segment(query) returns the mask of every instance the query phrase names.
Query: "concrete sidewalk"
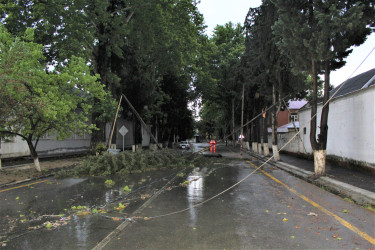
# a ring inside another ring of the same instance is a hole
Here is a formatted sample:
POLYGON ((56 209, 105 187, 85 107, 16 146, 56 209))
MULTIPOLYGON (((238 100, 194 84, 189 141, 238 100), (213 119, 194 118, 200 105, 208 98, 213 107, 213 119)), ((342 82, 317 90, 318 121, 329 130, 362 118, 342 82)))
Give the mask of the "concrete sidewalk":
MULTIPOLYGON (((280 154, 281 161, 276 162, 271 160, 271 164, 272 164, 294 175, 314 184, 325 187, 332 192, 351 199, 361 205, 370 205, 375 206, 375 175, 370 173, 364 173, 327 163, 326 166, 326 176, 315 179, 312 178, 314 171, 314 161, 287 154, 280 154)), ((259 158, 266 161, 268 158, 250 151, 246 152, 252 156, 259 158)))

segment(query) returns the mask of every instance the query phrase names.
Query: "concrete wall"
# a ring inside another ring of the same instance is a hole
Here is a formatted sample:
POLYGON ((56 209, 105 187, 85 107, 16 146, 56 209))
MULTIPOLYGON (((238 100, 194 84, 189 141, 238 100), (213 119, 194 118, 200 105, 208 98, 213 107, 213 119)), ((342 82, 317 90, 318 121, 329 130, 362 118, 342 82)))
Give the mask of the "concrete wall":
POLYGON ((1 157, 3 158, 18 157, 30 155, 30 152, 27 143, 17 136, 17 137, 12 138, 10 141, 2 139, 1 146, 1 157))
MULTIPOLYGON (((358 161, 366 163, 375 164, 375 117, 374 113, 375 105, 375 86, 374 86, 334 99, 330 104, 329 108, 328 127, 327 155, 332 155, 340 157, 344 159, 358 161)), ((312 153, 309 137, 310 131, 310 120, 311 112, 309 108, 308 110, 301 110, 299 114, 301 135, 306 149, 309 153, 312 153), (305 131, 303 127, 306 127, 305 131)), ((319 132, 320 117, 322 105, 318 105, 317 128, 317 135, 319 132)), ((299 149, 299 152, 303 152, 302 144, 299 149)))
MULTIPOLYGON (((90 147, 90 136, 88 135, 84 138, 75 136, 71 138, 66 139, 62 141, 56 141, 55 137, 41 138, 37 146, 37 151, 39 156, 64 154, 69 153, 78 153, 85 152, 89 151, 90 147)), ((11 142, 2 141, 2 158, 10 158, 15 157, 30 156, 30 151, 26 142, 17 136, 13 138, 11 142)))
MULTIPOLYGON (((294 129, 293 129, 286 133, 278 133, 277 137, 278 145, 278 149, 280 150, 285 144, 289 142, 289 141, 296 133, 294 129)), ((300 147, 302 147, 303 148, 301 140, 299 136, 296 136, 289 144, 285 146, 282 150, 285 151, 296 153, 300 152, 300 147)), ((268 143, 270 150, 272 147, 272 135, 270 134, 268 134, 268 143)))

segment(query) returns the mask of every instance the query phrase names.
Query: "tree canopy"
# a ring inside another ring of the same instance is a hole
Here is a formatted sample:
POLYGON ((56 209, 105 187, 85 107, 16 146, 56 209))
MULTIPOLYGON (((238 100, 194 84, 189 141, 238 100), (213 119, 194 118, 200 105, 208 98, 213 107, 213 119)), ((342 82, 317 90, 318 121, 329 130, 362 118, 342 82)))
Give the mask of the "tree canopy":
MULTIPOLYGON (((143 118, 149 117, 148 121, 153 123, 160 118, 160 112, 172 118, 172 114, 163 113, 169 111, 161 109, 160 103, 166 103, 169 98, 175 99, 174 92, 165 95, 161 86, 164 76, 178 78, 179 90, 185 92, 190 100, 189 85, 194 61, 197 54, 198 39, 203 31, 203 17, 197 10, 196 1, 186 0, 175 0, 171 1, 157 0, 111 0, 107 1, 95 0, 32 1, 23 0, 21 1, 8 1, 1 5, 2 22, 11 33, 18 36, 30 27, 35 28, 35 41, 43 45, 46 64, 54 66, 67 63, 73 55, 82 56, 91 66, 93 71, 100 76, 100 81, 111 93, 113 98, 118 99, 122 93, 126 94, 143 118)), ((111 110, 106 110, 110 103, 96 102, 93 122, 104 131, 104 123, 111 120, 111 110), (107 114, 105 120, 98 118, 104 110, 107 114)), ((93 140, 104 141, 103 132, 94 135, 93 140)), ((123 107, 123 116, 127 117, 129 108, 123 107)))
MULTIPOLYGON (((95 127, 89 124, 88 116, 93 106, 93 98, 104 99, 106 94, 96 75, 91 75, 90 69, 82 58, 74 57, 63 67, 58 67, 51 71, 46 71, 43 61, 42 46, 33 42, 33 30, 27 29, 23 37, 14 37, 1 26, 0 27, 0 134, 21 136, 28 144, 33 157, 37 161, 36 149, 39 139, 46 134, 56 134, 58 139, 63 139, 74 133, 91 132, 95 127)), ((39 167, 37 162, 35 167, 39 167)))

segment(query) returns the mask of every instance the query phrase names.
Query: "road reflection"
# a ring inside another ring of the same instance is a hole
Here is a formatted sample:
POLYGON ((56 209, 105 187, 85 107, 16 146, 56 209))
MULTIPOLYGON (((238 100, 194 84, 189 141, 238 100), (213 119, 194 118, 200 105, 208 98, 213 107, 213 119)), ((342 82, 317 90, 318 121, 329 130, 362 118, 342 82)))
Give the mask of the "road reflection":
POLYGON ((194 227, 196 223, 197 219, 197 211, 194 205, 202 201, 203 201, 204 197, 203 193, 204 187, 204 177, 203 173, 197 169, 196 168, 188 178, 189 184, 187 190, 188 205, 189 205, 190 218, 191 226, 194 227))

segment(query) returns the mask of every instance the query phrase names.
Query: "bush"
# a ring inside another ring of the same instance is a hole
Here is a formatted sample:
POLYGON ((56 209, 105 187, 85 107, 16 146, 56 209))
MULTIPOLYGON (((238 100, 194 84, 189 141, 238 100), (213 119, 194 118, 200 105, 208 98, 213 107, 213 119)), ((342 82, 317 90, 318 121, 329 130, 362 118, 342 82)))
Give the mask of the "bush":
POLYGON ((95 153, 97 153, 101 155, 102 154, 106 151, 106 145, 103 143, 101 142, 97 144, 94 149, 95 153))

